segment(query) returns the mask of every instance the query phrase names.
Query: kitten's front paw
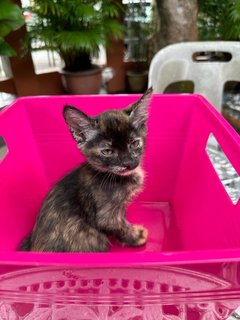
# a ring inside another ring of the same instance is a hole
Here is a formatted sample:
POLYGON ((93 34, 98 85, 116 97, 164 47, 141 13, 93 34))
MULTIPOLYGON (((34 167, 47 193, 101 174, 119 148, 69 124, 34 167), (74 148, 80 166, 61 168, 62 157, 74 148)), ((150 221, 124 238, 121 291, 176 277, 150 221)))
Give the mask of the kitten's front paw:
POLYGON ((132 245, 137 246, 141 246, 145 244, 147 240, 148 236, 148 230, 142 226, 140 225, 133 225, 133 230, 134 244, 132 245))

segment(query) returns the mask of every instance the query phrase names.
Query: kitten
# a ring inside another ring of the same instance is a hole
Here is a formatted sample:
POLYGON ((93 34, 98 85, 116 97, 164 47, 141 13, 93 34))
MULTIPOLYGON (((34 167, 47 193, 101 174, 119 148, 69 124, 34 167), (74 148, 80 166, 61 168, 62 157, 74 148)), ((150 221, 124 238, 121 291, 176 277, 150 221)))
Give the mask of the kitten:
POLYGON ((109 246, 108 235, 112 235, 119 241, 128 246, 143 246, 147 240, 148 231, 142 226, 130 224, 125 218, 127 205, 141 189, 144 177, 141 167, 141 159, 145 145, 146 135, 147 107, 153 90, 149 89, 139 100, 125 109, 107 111, 95 117, 89 117, 81 111, 71 106, 65 106, 63 115, 72 135, 87 161, 68 174, 54 186, 45 199, 32 232, 21 244, 20 250, 31 251, 56 252, 102 252, 107 251, 109 246))

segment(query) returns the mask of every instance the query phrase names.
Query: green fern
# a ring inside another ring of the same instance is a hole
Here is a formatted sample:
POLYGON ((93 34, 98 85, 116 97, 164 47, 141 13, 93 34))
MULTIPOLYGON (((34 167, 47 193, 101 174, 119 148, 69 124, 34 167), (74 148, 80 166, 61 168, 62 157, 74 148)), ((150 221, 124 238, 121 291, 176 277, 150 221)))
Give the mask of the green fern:
POLYGON ((90 67, 90 61, 89 57, 98 54, 101 45, 106 46, 110 37, 121 38, 123 35, 123 26, 117 21, 122 8, 116 0, 59 0, 33 0, 29 9, 33 16, 33 21, 28 28, 28 36, 24 47, 31 50, 42 49, 48 49, 57 51, 64 61, 66 70, 76 71, 86 69, 90 67))

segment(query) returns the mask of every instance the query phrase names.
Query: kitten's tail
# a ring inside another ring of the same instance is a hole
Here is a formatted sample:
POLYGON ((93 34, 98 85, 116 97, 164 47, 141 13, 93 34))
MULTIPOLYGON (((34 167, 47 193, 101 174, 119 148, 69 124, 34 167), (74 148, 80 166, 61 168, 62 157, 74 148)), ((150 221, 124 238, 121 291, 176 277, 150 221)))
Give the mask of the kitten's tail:
POLYGON ((18 249, 18 251, 31 251, 31 247, 32 243, 31 238, 31 234, 25 238, 20 245, 18 249))

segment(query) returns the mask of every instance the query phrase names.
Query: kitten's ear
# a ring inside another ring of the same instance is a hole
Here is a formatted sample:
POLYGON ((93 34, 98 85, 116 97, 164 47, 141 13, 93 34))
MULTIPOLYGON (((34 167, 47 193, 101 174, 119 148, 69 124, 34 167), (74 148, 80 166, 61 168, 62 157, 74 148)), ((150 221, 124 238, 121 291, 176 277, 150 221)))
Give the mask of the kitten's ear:
POLYGON ((87 140, 92 137, 96 133, 92 119, 87 116, 86 114, 72 106, 65 106, 63 111, 63 115, 68 126, 71 132, 73 137, 76 141, 78 144, 82 144, 87 140))
POLYGON ((148 89, 140 99, 128 108, 127 107, 126 111, 131 119, 132 123, 135 127, 140 127, 140 126, 145 124, 148 117, 148 113, 147 108, 149 104, 151 98, 152 92, 152 87, 148 89))

